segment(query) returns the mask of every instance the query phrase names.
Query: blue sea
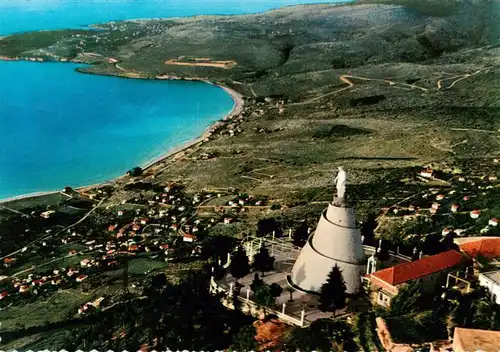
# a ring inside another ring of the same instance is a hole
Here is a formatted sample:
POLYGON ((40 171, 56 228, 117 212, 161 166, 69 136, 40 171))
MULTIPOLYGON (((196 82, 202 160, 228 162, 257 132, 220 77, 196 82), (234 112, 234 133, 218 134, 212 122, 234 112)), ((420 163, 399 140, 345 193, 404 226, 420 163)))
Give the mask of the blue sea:
MULTIPOLYGON (((233 101, 221 88, 198 82, 174 82, 124 79, 80 74, 75 71, 76 64, 63 63, 0 62, 0 199, 35 192, 57 190, 67 186, 76 187, 109 180, 123 174, 132 167, 141 165, 179 145, 197 137, 213 122, 223 117, 232 109, 233 101)), ((191 0, 0 0, 0 35, 26 31, 84 27, 90 24, 126 19, 176 17, 206 14, 240 14, 260 12, 289 5, 319 2, 304 0, 229 0, 225 1, 191 0)), ((337 0, 324 2, 342 2, 337 0)))

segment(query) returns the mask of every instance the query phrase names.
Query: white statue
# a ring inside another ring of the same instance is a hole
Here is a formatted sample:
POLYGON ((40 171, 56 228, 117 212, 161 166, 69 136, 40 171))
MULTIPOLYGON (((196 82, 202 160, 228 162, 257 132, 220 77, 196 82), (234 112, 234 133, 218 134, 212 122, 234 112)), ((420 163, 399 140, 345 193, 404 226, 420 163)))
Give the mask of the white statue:
POLYGON ((345 171, 342 166, 338 166, 338 173, 335 178, 334 182, 336 182, 337 194, 338 199, 343 199, 345 195, 346 187, 347 176, 345 171))

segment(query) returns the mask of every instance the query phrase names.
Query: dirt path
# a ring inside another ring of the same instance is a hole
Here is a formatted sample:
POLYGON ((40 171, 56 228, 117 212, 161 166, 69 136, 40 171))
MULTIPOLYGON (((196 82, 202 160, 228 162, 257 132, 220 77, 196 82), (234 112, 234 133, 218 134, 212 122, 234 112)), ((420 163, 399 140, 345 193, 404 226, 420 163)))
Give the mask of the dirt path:
MULTIPOLYGON (((338 93, 342 91, 347 90, 354 87, 356 85, 350 79, 354 79, 366 81, 373 81, 386 83, 392 86, 410 90, 416 89, 420 90, 424 92, 428 92, 430 90, 428 88, 422 87, 415 84, 416 83, 411 84, 393 81, 394 80, 386 79, 373 78, 351 75, 340 75, 339 80, 349 86, 341 88, 329 93, 302 102, 289 104, 290 106, 297 105, 305 105, 324 98, 338 93)), ((437 89, 439 90, 443 88, 443 82, 449 80, 456 79, 448 86, 444 89, 451 89, 454 85, 460 81, 478 74, 488 68, 483 68, 473 73, 470 73, 451 77, 443 78, 437 81, 437 89)))
POLYGON ((469 74, 459 75, 438 80, 437 85, 437 89, 440 90, 443 86, 443 82, 447 80, 456 79, 447 87, 443 87, 446 89, 450 89, 451 88, 457 83, 460 81, 478 74, 483 71, 487 69, 488 68, 483 68, 471 74, 469 74))
POLYGON ((386 79, 371 78, 351 75, 341 75, 338 79, 349 86, 338 89, 334 91, 303 102, 288 104, 291 105, 305 105, 332 95, 339 93, 339 92, 353 88, 356 85, 350 79, 356 79, 366 81, 374 81, 386 83, 392 86, 401 86, 406 87, 410 89, 418 89, 427 93, 428 89, 427 88, 421 87, 414 84, 410 84, 398 82, 386 79))

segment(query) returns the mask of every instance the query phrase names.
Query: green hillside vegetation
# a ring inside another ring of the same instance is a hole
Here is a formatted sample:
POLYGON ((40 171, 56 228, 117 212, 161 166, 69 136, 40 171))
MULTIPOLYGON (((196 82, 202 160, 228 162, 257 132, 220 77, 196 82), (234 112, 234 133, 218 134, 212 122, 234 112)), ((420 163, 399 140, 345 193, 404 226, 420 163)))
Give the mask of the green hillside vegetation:
MULTIPOLYGON (((98 24, 96 30, 64 30, 17 34, 0 39, 0 56, 33 60, 78 62, 90 64, 77 70, 83 73, 148 79, 171 78, 207 80, 240 92, 245 103, 242 112, 217 128, 206 140, 133 176, 129 175, 109 185, 103 205, 75 230, 82 235, 82 244, 89 238, 100 239, 110 235, 109 225, 131 223, 137 210, 147 217, 148 203, 169 181, 181 181, 189 195, 203 190, 222 196, 209 204, 223 206, 238 193, 263 197, 267 207, 223 214, 206 208, 196 215, 207 226, 210 216, 216 220, 200 234, 201 244, 217 235, 231 241, 250 233, 264 234, 263 218, 279 233, 305 225, 313 227, 333 192, 332 173, 340 164, 349 172, 348 196, 355 201, 360 218, 379 213, 381 207, 417 205, 427 209, 435 198, 433 191, 447 193, 441 210, 432 217, 433 226, 419 220, 402 221, 404 215, 389 213, 378 223, 388 244, 414 245, 416 241, 431 248, 444 226, 462 226, 477 235, 493 216, 499 217, 498 183, 486 177, 500 174, 499 164, 492 161, 500 155, 500 59, 499 3, 485 0, 424 1, 402 0, 363 0, 354 4, 294 6, 253 15, 215 16, 158 20, 139 20, 98 24), (232 69, 169 65, 165 61, 182 57, 237 62, 232 69), (444 180, 423 181, 415 177, 422 167, 432 166, 444 180), (447 214, 451 202, 460 202, 466 193, 474 196, 463 207, 465 213, 447 214), (444 169, 457 170, 467 178, 467 184, 460 184, 444 169), (474 207, 482 208, 482 216, 474 223, 467 212, 474 207), (222 223, 225 215, 239 219, 230 225, 222 223), (141 181, 154 183, 159 190, 150 185, 132 184, 141 181), (408 237, 416 232, 428 239, 408 237), (118 218, 119 208, 128 212, 118 218), (424 200, 420 193, 431 194, 424 200)), ((0 320, 10 319, 3 342, 13 349, 42 347, 53 341, 53 347, 70 349, 139 348, 139 343, 151 343, 158 337, 158 348, 169 347, 222 349, 234 344, 237 335, 248 337, 248 322, 238 313, 228 311, 208 295, 208 279, 187 274, 189 269, 198 270, 208 258, 169 262, 162 250, 155 259, 141 253, 130 261, 130 279, 147 281, 154 271, 165 272, 172 282, 156 289, 144 284, 145 291, 131 292, 134 300, 118 303, 130 297, 120 291, 122 270, 110 270, 89 281, 89 292, 75 285, 53 296, 36 297, 30 302, 1 309, 0 320), (76 308, 87 300, 105 295, 118 304, 96 315, 76 316, 76 308), (28 324, 29 309, 39 311, 28 324), (178 278, 186 268, 187 282, 178 278), (61 302, 62 294, 72 298, 61 302), (148 299, 135 300, 144 293, 148 299), (126 338, 115 338, 124 331, 126 338)), ((3 245, 2 254, 21 249, 52 227, 65 228, 91 209, 92 203, 73 214, 71 205, 58 195, 46 197, 46 201, 29 200, 10 202, 0 212, 3 245), (50 202, 59 216, 42 222, 38 216, 26 217, 11 210, 41 213, 50 202)), ((420 341, 444 336, 443 321, 437 321, 434 330, 428 328, 433 312, 409 312, 399 317, 389 317, 388 324, 395 329, 395 339, 420 341), (409 330, 398 329, 409 321, 414 321, 409 330)), ((73 245, 62 246, 56 237, 58 249, 46 252, 30 250, 17 255, 18 264, 0 270, 7 275, 39 264, 43 272, 78 263, 80 257, 62 258, 73 245)), ((381 349, 375 333, 374 316, 370 313, 366 321, 354 320, 363 350, 381 349)), ((153 235, 172 244, 179 234, 166 226, 153 235)), ((197 210, 188 197, 184 216, 189 219, 197 210)))

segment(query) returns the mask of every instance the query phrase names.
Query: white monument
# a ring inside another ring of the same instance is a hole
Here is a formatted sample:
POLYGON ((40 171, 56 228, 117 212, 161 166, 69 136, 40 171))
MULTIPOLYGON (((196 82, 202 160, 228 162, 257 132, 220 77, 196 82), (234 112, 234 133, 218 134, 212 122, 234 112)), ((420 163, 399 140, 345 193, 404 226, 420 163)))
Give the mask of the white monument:
POLYGON ((345 170, 339 166, 339 171, 335 180, 337 188, 336 196, 321 215, 315 231, 309 237, 305 245, 302 249, 290 273, 290 281, 293 286, 303 291, 318 292, 336 263, 340 269, 345 281, 348 294, 354 294, 359 292, 361 287, 361 276, 365 270, 365 254, 363 248, 360 230, 357 225, 354 207, 348 207, 346 200, 345 187, 347 179, 345 170))
POLYGON ((339 166, 337 175, 334 180, 336 184, 337 193, 337 197, 340 199, 344 199, 345 197, 346 186, 347 180, 347 176, 345 171, 342 166, 339 166))

